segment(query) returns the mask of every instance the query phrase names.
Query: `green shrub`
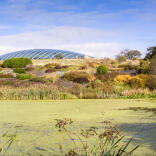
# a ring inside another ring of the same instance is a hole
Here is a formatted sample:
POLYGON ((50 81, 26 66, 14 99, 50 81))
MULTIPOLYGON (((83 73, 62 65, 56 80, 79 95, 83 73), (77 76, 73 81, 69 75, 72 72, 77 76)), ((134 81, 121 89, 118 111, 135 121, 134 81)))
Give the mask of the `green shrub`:
POLYGON ((32 77, 32 75, 30 74, 26 74, 22 73, 24 74, 18 74, 16 77, 17 79, 22 80, 31 79, 32 77))
POLYGON ((18 74, 25 73, 25 69, 21 68, 16 68, 12 71, 14 71, 14 73, 20 73, 18 74))
POLYGON ((2 66, 5 68, 23 68, 27 66, 25 65, 31 64, 32 64, 32 63, 31 59, 27 58, 10 58, 12 59, 7 59, 3 62, 2 66))
POLYGON ((106 66, 104 65, 100 65, 97 69, 96 73, 99 74, 107 74, 108 72, 108 70, 106 66))

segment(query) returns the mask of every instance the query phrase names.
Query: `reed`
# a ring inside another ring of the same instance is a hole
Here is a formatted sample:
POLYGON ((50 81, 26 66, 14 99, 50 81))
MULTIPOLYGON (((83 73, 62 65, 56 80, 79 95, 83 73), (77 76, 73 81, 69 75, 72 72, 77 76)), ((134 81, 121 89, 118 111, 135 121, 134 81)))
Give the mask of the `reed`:
POLYGON ((4 87, 0 87, 0 100, 59 100, 66 99, 70 98, 70 100, 73 96, 68 93, 67 92, 62 90, 62 91, 55 86, 53 85, 48 86, 43 84, 37 84, 30 86, 22 88, 23 87, 16 87, 18 88, 13 87, 9 86, 11 87, 6 86, 4 87))

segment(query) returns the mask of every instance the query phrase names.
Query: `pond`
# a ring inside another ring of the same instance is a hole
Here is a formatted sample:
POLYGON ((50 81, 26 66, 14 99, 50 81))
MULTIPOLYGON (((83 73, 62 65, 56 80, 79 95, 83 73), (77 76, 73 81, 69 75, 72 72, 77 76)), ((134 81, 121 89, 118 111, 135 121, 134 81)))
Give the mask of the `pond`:
MULTIPOLYGON (((70 118, 74 121, 75 125, 74 129, 79 129, 80 127, 85 128, 89 126, 95 126, 99 125, 99 122, 103 120, 111 121, 113 123, 120 129, 122 134, 129 138, 132 136, 134 136, 133 144, 137 145, 137 144, 141 145, 139 149, 133 155, 153 155, 156 151, 156 99, 139 99, 135 100, 125 99, 117 99, 113 100, 111 99, 109 100, 79 100, 45 101, 0 101, 0 135, 2 136, 4 133, 17 134, 17 137, 8 152, 8 155, 14 156, 21 155, 52 155, 58 153, 59 150, 58 145, 60 143, 64 145, 65 150, 70 146, 71 142, 65 135, 60 133, 56 131, 55 124, 55 119, 70 118)), ((5 142, 5 138, 1 137, 0 143, 5 142)))

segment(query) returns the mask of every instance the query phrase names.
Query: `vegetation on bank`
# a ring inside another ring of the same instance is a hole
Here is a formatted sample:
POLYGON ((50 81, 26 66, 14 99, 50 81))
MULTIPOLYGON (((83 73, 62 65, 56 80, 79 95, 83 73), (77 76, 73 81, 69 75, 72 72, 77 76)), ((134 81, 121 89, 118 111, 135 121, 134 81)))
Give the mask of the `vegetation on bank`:
POLYGON ((72 142, 73 144, 73 148, 69 148, 67 153, 64 153, 64 150, 61 144, 59 146, 61 155, 70 156, 77 156, 81 155, 86 156, 115 156, 132 155, 135 150, 140 146, 138 145, 136 146, 132 149, 128 151, 129 146, 133 139, 132 137, 131 139, 124 144, 120 142, 123 140, 124 136, 121 136, 119 129, 109 121, 102 121, 101 123, 101 127, 92 126, 86 129, 79 128, 81 129, 76 131, 76 132, 72 130, 72 126, 73 122, 71 119, 64 118, 66 119, 55 119, 56 123, 55 127, 57 128, 59 132, 64 132, 72 142), (78 144, 76 140, 80 140, 80 144, 78 144))
MULTIPOLYGON (((100 127, 92 126, 86 129, 87 128, 80 128, 79 130, 75 131, 74 131, 72 126, 73 122, 71 119, 63 118, 65 119, 55 119, 56 122, 55 127, 59 132, 65 133, 73 146, 71 145, 67 148, 67 152, 64 152, 63 146, 60 144, 58 144, 60 152, 59 156, 60 155, 69 156, 80 156, 78 155, 89 156, 117 156, 132 155, 134 151, 138 148, 139 148, 139 144, 135 146, 129 150, 129 146, 131 145, 133 138, 132 138, 127 141, 123 143, 124 136, 122 136, 119 129, 109 121, 102 121, 100 127)), ((4 133, 2 137, 7 139, 7 140, 4 144, 0 146, 0 152, 3 156, 8 155, 8 153, 10 149, 12 144, 14 143, 17 136, 18 135, 14 134, 4 133)), ((47 152, 49 150, 43 149, 44 152, 47 152)), ((19 154, 25 155, 23 150, 23 152, 19 154)), ((41 150, 42 149, 38 147, 37 149, 41 150)), ((30 152, 29 153, 31 156, 30 152)))
MULTIPOLYGON (((0 70, 0 99, 13 100, 17 99, 18 100, 26 99, 28 100, 61 99, 71 99, 75 98, 86 99, 92 99, 115 98, 135 98, 156 97, 156 60, 155 47, 149 49, 151 53, 147 53, 145 59, 138 58, 142 54, 138 51, 134 50, 126 50, 120 53, 115 60, 107 58, 95 60, 85 60, 83 64, 71 65, 67 65, 62 63, 53 63, 53 59, 50 63, 43 65, 33 65, 31 60, 27 58, 17 58, 9 59, 5 60, 1 66, 0 70)), ((59 55, 58 60, 62 59, 59 55)))

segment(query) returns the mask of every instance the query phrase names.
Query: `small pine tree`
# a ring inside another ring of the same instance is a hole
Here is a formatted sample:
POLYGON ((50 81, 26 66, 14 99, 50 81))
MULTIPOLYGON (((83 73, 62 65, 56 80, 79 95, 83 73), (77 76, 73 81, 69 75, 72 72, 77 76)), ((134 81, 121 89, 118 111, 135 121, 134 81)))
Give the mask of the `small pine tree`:
POLYGON ((105 65, 101 65, 97 68, 97 72, 95 73, 100 74, 107 74, 108 72, 108 70, 106 66, 105 65))

